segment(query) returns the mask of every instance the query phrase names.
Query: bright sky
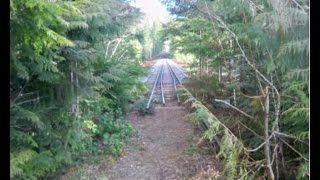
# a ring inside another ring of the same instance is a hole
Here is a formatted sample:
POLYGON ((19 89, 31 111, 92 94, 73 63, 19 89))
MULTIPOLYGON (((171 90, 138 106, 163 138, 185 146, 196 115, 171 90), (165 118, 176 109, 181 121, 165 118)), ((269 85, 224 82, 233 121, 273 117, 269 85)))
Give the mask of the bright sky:
POLYGON ((161 22, 166 23, 170 18, 169 12, 167 11, 165 6, 161 4, 160 0, 133 0, 132 5, 136 7, 141 9, 141 13, 142 12, 146 14, 146 18, 152 21, 159 19, 161 22))

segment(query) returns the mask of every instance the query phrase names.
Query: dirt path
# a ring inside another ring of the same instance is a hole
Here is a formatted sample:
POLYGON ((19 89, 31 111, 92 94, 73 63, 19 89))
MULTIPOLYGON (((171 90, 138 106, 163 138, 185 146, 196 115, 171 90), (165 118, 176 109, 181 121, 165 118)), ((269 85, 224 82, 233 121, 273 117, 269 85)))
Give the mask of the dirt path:
MULTIPOLYGON (((196 175, 210 169, 210 160, 200 156, 194 153, 193 156, 188 155, 188 147, 190 152, 192 150, 191 145, 194 143, 196 130, 193 124, 184 118, 187 113, 183 106, 177 106, 175 101, 169 101, 166 107, 157 106, 154 115, 150 115, 142 117, 133 112, 129 116, 129 120, 137 130, 137 134, 132 138, 132 142, 125 147, 122 157, 120 159, 112 169, 107 173, 108 175, 107 179, 124 180, 158 180, 181 179, 197 179, 196 175)), ((212 176, 215 173, 210 172, 212 176)), ((217 171, 215 175, 219 175, 217 171)))
POLYGON ((136 132, 123 149, 123 152, 119 160, 115 161, 110 158, 106 158, 102 163, 85 167, 83 171, 79 170, 76 176, 66 176, 58 179, 90 179, 130 180, 170 180, 193 179, 217 179, 221 171, 219 163, 212 154, 205 154, 209 151, 201 149, 206 147, 198 144, 200 132, 196 125, 187 118, 188 113, 184 106, 179 106, 173 92, 173 87, 171 77, 168 69, 165 69, 163 78, 165 94, 166 106, 156 105, 154 114, 151 115, 141 116, 135 111, 130 112, 127 118, 128 120, 136 130, 136 132))
POLYGON ((218 177, 219 173, 214 168, 210 157, 206 157, 195 152, 199 133, 196 128, 195 124, 191 123, 186 116, 188 113, 184 106, 179 106, 174 96, 172 81, 168 68, 165 68, 163 77, 165 100, 166 98, 166 107, 157 104, 154 115, 148 115, 143 117, 134 112, 131 112, 128 119, 137 131, 137 133, 132 139, 131 143, 124 148, 123 154, 119 161, 107 172, 108 179, 121 180, 153 180, 186 179, 208 179, 204 177, 209 174, 213 178, 218 177))
POLYGON ((130 114, 129 119, 132 124, 138 131, 136 135, 132 139, 132 143, 124 148, 124 153, 117 165, 113 167, 110 173, 110 179, 138 179, 175 179, 183 175, 182 170, 178 164, 183 162, 181 156, 193 133, 192 127, 189 123, 185 122, 182 118, 186 113, 182 107, 165 107, 156 107, 156 113, 152 116, 141 117, 135 113, 130 114))
POLYGON ((198 145, 200 132, 196 125, 188 120, 186 116, 188 113, 183 106, 177 106, 176 100, 168 100, 166 107, 157 106, 153 115, 141 116, 136 112, 130 112, 128 116, 128 120, 135 128, 136 132, 123 148, 123 152, 119 160, 115 160, 109 156, 102 157, 98 164, 93 164, 84 166, 78 169, 72 170, 62 176, 54 178, 57 180, 183 180, 187 179, 194 180, 219 179, 221 172, 221 165, 215 158, 213 154, 207 154, 208 151, 205 145, 198 145))

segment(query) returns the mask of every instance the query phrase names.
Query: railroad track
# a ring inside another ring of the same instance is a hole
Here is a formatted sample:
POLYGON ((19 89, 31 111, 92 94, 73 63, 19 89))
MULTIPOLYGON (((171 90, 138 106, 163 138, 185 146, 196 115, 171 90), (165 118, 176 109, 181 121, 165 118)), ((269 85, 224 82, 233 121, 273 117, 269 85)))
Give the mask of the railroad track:
MULTIPOLYGON (((151 103, 153 99, 159 99, 164 107, 166 104, 166 98, 168 99, 173 98, 169 95, 171 95, 176 91, 178 86, 182 85, 182 83, 181 79, 188 76, 183 72, 183 71, 175 66, 171 61, 172 60, 162 59, 159 66, 155 77, 150 95, 148 99, 148 102, 145 109, 149 109, 151 103)), ((178 103, 179 105, 180 103, 180 99, 178 95, 174 95, 175 99, 177 99, 178 103)))
MULTIPOLYGON (((173 94, 177 89, 177 87, 182 85, 182 83, 181 79, 188 76, 180 69, 173 63, 169 60, 169 61, 165 59, 161 61, 159 66, 155 71, 157 72, 154 80, 153 81, 153 87, 150 94, 146 108, 148 109, 152 100, 153 99, 157 99, 161 100, 162 105, 165 106, 166 104, 166 99, 171 99, 167 97, 171 94, 173 94), (166 90, 169 93, 165 93, 166 90), (158 95, 158 97, 154 97, 158 95)), ((209 143, 212 147, 214 151, 217 151, 217 147, 221 146, 220 145, 220 138, 219 136, 221 132, 218 133, 214 135, 213 136, 213 140, 209 143)), ((208 130, 209 125, 208 122, 204 121, 200 121, 200 128, 203 132, 204 131, 208 130)), ((178 105, 180 105, 180 99, 178 95, 174 96, 177 101, 178 101, 178 105)))

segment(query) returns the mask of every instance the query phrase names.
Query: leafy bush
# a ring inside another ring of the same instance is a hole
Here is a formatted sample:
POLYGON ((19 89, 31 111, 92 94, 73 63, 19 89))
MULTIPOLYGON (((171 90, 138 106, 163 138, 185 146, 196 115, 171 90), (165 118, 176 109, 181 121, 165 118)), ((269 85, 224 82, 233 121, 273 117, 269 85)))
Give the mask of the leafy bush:
POLYGON ((114 103, 107 98, 103 97, 95 98, 91 100, 85 100, 83 103, 84 108, 86 111, 86 116, 83 117, 83 121, 88 132, 89 132, 96 142, 100 140, 104 146, 107 152, 109 152, 117 157, 121 154, 122 142, 126 137, 131 135, 133 130, 130 124, 121 117, 117 118, 116 115, 121 112, 119 108, 115 109, 110 108, 114 103))
POLYGON ((136 110, 140 113, 139 114, 143 116, 149 114, 154 114, 155 106, 155 105, 154 101, 151 100, 150 104, 148 109, 146 108, 148 101, 147 99, 143 99, 141 100, 136 102, 134 106, 134 110, 136 110))

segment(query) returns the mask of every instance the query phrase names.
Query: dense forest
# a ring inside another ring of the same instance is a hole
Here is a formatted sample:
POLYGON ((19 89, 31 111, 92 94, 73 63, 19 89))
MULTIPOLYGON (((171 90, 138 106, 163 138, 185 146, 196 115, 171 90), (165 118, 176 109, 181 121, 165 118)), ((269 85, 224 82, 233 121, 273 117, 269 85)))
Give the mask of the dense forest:
POLYGON ((157 53, 158 45, 154 44, 156 36, 150 33, 160 26, 152 24, 143 29, 134 28, 141 15, 138 9, 131 6, 127 1, 111 0, 48 1, 40 0, 10 0, 10 177, 16 179, 38 179, 78 161, 87 154, 107 152, 116 156, 120 156, 123 139, 132 132, 131 126, 123 119, 128 103, 132 102, 136 97, 146 91, 146 86, 139 81, 139 77, 147 72, 141 66, 142 58, 151 58, 157 53))
POLYGON ((120 158, 124 141, 135 131, 125 118, 130 106, 149 89, 140 79, 148 73, 148 69, 142 66, 144 61, 158 58, 169 43, 172 58, 184 63, 190 74, 190 78, 178 92, 190 109, 193 118, 199 122, 205 122, 208 127, 202 136, 210 141, 215 141, 220 145, 217 154, 224 162, 224 179, 255 179, 263 177, 269 179, 308 179, 309 173, 309 6, 309 0, 161 0, 175 18, 166 24, 155 22, 141 25, 140 21, 143 15, 138 8, 131 5, 129 0, 10 0, 10 179, 38 179, 45 178, 73 164, 81 163, 85 157, 100 154, 107 154, 120 158))
POLYGON ((256 178, 260 176, 270 179, 308 178, 309 174, 309 95, 310 91, 309 78, 309 1, 301 0, 297 1, 259 0, 216 0, 212 1, 174 0, 163 0, 167 5, 171 13, 176 15, 176 20, 170 22, 165 29, 164 38, 170 40, 172 49, 176 58, 182 58, 188 61, 193 76, 182 92, 188 102, 192 105, 194 118, 200 121, 206 121, 208 128, 205 135, 211 142, 214 138, 219 138, 220 149, 219 156, 225 160, 224 171, 226 179, 256 178), (222 113, 219 109, 209 110, 205 104, 211 104, 230 108, 239 114, 222 113))

